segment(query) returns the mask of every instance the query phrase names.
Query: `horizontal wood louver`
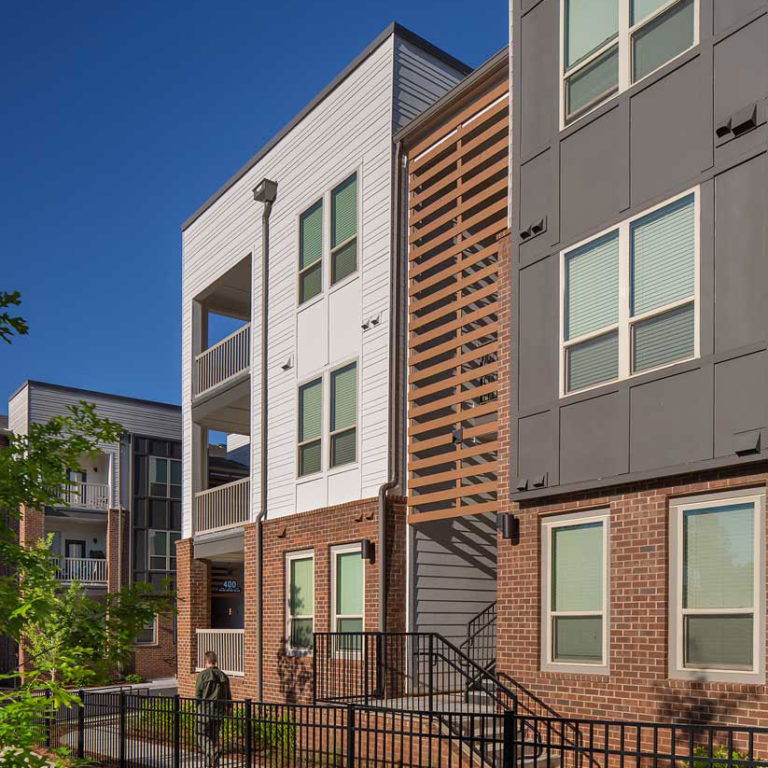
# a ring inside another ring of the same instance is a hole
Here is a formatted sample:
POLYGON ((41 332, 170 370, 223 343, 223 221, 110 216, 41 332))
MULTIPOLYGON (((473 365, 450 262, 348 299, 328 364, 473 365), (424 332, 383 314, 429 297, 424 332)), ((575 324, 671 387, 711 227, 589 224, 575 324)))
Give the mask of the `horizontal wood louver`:
POLYGON ((498 281, 500 241, 508 226, 508 85, 497 78, 494 84, 482 84, 475 95, 409 151, 409 322, 408 423, 409 515, 412 522, 495 512, 497 507, 498 281))

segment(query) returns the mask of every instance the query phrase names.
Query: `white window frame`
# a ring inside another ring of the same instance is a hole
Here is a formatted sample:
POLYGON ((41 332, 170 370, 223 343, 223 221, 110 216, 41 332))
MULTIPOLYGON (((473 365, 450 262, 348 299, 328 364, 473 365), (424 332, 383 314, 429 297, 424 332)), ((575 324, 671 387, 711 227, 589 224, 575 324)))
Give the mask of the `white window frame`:
POLYGON ((667 65, 683 56, 698 45, 700 41, 700 0, 694 0, 693 40, 692 45, 644 76, 635 80, 632 79, 632 38, 640 31, 683 0, 668 0, 655 11, 634 25, 630 26, 632 0, 619 0, 618 35, 566 70, 566 0, 560 0, 560 42, 559 73, 560 131, 571 126, 616 96, 650 77, 667 65), (571 117, 566 116, 566 85, 569 78, 595 61, 608 51, 618 45, 618 82, 615 90, 583 108, 571 117))
MULTIPOLYGON (((363 562, 363 578, 361 586, 362 594, 362 614, 337 614, 337 592, 336 588, 337 578, 337 559, 338 555, 350 553, 357 553, 361 558, 362 543, 358 540, 357 542, 340 545, 332 546, 330 551, 331 559, 331 633, 338 633, 337 624, 338 620, 343 619, 355 619, 360 618, 363 632, 365 631, 365 562, 363 562)), ((359 651, 342 651, 346 655, 353 654, 358 655, 359 651)))
POLYGON ((297 260, 296 295, 296 310, 300 312, 320 301, 324 295, 331 293, 355 279, 360 273, 361 264, 363 179, 362 164, 358 163, 347 170, 332 182, 321 194, 308 198, 297 215, 295 223, 297 260), (318 203, 322 203, 322 249, 320 261, 321 267, 321 291, 311 299, 301 302, 301 275, 317 263, 300 270, 301 242, 301 219, 304 213, 318 203), (353 175, 357 178, 357 219, 356 234, 331 249, 332 213, 332 192, 353 175), (332 283, 333 254, 353 240, 357 239, 356 266, 354 271, 340 280, 332 283))
POLYGON ((296 390, 296 480, 303 480, 321 475, 324 467, 325 443, 324 439, 325 429, 325 407, 324 409, 326 383, 324 375, 320 373, 298 383, 296 390), (301 441, 301 392, 303 388, 320 381, 321 390, 320 409, 321 407, 320 420, 321 427, 320 436, 301 441), (320 467, 318 471, 305 474, 301 473, 301 448, 316 442, 320 442, 320 467))
POLYGON ((359 442, 359 431, 358 426, 360 418, 359 410, 360 406, 360 376, 358 360, 356 358, 334 366, 328 371, 328 449, 327 465, 329 472, 343 471, 358 464, 360 447, 359 442), (333 413, 333 393, 332 382, 334 373, 355 365, 356 387, 355 395, 356 399, 355 420, 354 425, 334 430, 331 429, 333 413), (333 436, 355 430, 355 461, 332 466, 333 451, 332 453, 333 436))
POLYGON ((765 636, 766 616, 765 553, 765 489, 750 488, 678 498, 670 501, 669 548, 669 588, 670 600, 669 623, 669 678, 693 679, 702 681, 756 683, 765 683, 765 636), (694 614, 704 615, 732 613, 742 615, 750 612, 744 609, 683 609, 682 591, 683 585, 683 522, 685 510, 703 509, 747 502, 754 504, 754 543, 753 634, 753 669, 746 670, 706 668, 685 666, 684 647, 684 614, 694 614))
POLYGON ((159 615, 155 614, 152 624, 153 633, 152 640, 148 642, 143 642, 138 640, 133 644, 138 647, 145 647, 156 646, 158 643, 158 616, 159 615))
MULTIPOLYGON (((159 498, 172 498, 170 490, 172 485, 176 485, 171 482, 171 462, 177 462, 182 468, 182 479, 183 473, 182 460, 173 458, 153 455, 149 455, 148 460, 148 466, 147 489, 150 497, 159 498), (155 497, 151 492, 151 485, 160 483, 153 483, 151 476, 151 467, 153 461, 166 462, 167 481, 166 482, 166 493, 164 497, 155 497)), ((182 486, 180 482, 179 486, 180 490, 182 486)))
POLYGON ((147 529, 147 567, 149 571, 156 572, 171 572, 176 570, 175 567, 171 567, 170 562, 171 558, 177 557, 171 554, 171 547, 170 534, 178 534, 181 539, 181 531, 176 530, 154 529, 147 529), (165 555, 166 563, 166 568, 152 568, 152 558, 159 558, 164 556, 158 555, 152 553, 152 548, 151 543, 152 539, 155 534, 164 534, 166 538, 167 554, 165 555))
POLYGON ((291 643, 292 633, 292 619, 297 618, 305 619, 311 618, 314 632, 315 622, 314 585, 315 569, 314 549, 308 549, 286 553, 285 558, 285 642, 286 652, 292 655, 312 655, 312 648, 294 648, 291 643), (313 598, 312 613, 294 616, 291 611, 291 565, 293 561, 311 559, 312 563, 313 585, 313 598))
POLYGON ((542 519, 541 556, 541 597, 542 601, 541 652, 541 667, 543 671, 555 671, 585 674, 609 674, 610 668, 610 509, 602 509, 557 515, 542 519), (603 527, 602 610, 585 612, 553 612, 552 607, 552 533, 559 528, 589 523, 601 523, 603 527), (602 660, 598 663, 563 661, 555 660, 553 650, 554 634, 552 630, 553 620, 555 615, 576 616, 602 616, 602 660))
POLYGON ((700 187, 696 186, 683 192, 561 250, 560 254, 559 275, 559 389, 561 398, 569 397, 657 371, 700 357, 700 297, 701 215, 700 187), (689 195, 694 195, 694 297, 687 297, 635 316, 630 314, 631 246, 631 227, 633 223, 689 195), (618 232, 619 252, 618 322, 570 339, 565 340, 566 274, 566 259, 574 251, 613 232, 618 232), (631 367, 632 327, 644 321, 690 304, 694 307, 694 351, 692 356, 633 373, 631 367), (576 390, 567 390, 567 349, 594 338, 598 338, 618 330, 618 377, 576 390))

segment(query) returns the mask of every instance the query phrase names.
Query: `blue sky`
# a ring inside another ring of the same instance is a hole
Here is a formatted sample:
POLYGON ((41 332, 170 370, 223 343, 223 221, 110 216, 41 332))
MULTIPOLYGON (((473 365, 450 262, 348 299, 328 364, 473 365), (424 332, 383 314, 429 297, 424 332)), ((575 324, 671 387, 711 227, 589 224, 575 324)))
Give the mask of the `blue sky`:
POLYGON ((6 410, 7 395, 28 378, 172 402, 180 402, 180 353, 181 223, 388 24, 396 20, 474 67, 506 44, 507 0, 486 0, 467 6, 463 0, 328 0, 324 2, 214 0, 90 0, 5 2, 0 40, 0 212, 0 290, 20 289, 31 334, 0 350, 0 414, 6 410))

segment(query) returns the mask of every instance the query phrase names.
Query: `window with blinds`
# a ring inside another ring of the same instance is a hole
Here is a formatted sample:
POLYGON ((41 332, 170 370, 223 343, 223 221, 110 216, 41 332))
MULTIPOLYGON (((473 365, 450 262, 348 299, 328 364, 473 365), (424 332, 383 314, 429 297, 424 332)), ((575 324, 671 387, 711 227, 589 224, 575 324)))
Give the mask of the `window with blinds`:
POLYGON ((364 562, 361 556, 360 543, 332 548, 332 584, 333 604, 332 631, 345 634, 354 633, 355 636, 348 639, 339 638, 337 646, 340 650, 353 651, 360 650, 360 634, 364 630, 363 614, 364 610, 363 602, 365 579, 364 562))
POLYGON ((298 452, 298 473, 300 477, 322 471, 322 379, 319 378, 299 387, 298 452))
POLYGON ((286 594, 287 600, 286 623, 286 636, 290 650, 299 651, 307 651, 312 648, 314 625, 314 557, 311 551, 286 554, 286 594))
POLYGON ((607 637, 608 627, 606 619, 607 592, 607 513, 600 515, 591 514, 585 517, 581 515, 553 518, 543 523, 542 545, 544 549, 543 560, 547 567, 544 585, 545 626, 543 635, 545 658, 552 664, 567 664, 603 666, 607 665, 607 637))
POLYGON ((356 271, 357 267, 357 175, 355 173, 331 191, 331 281, 332 285, 356 271))
POLYGON ((299 290, 299 305, 321 293, 323 287, 322 264, 323 242, 323 201, 319 200, 300 216, 299 290))
POLYGON ((762 498, 743 496, 696 504, 681 504, 673 509, 673 525, 676 529, 676 544, 673 548, 674 568, 677 573, 675 602, 676 606, 677 664, 680 670, 715 670, 739 672, 755 672, 759 665, 759 640, 763 619, 758 610, 764 611, 762 555, 757 545, 761 535, 762 498))
POLYGON ((562 0, 563 23, 562 68, 562 123, 567 124, 659 68, 698 43, 698 0, 562 0), (630 62, 630 66, 625 68, 618 66, 621 60, 630 62))
POLYGON ((357 366, 355 362, 332 372, 330 379, 331 405, 330 418, 330 467, 335 467, 355 462, 356 458, 357 386, 357 366))
POLYGON ((562 360, 562 393, 567 394, 694 357, 698 354, 696 285, 698 265, 697 211, 699 194, 696 190, 650 212, 624 222, 614 229, 563 253, 562 360))

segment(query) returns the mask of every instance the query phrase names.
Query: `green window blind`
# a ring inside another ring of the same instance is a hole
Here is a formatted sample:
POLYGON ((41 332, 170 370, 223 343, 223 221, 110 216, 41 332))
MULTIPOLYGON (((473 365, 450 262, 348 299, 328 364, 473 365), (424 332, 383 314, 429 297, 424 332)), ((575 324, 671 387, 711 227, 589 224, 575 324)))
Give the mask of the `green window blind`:
POLYGON ((596 103, 616 90, 618 86, 618 73, 619 53, 618 46, 615 46, 570 76, 566 82, 566 106, 567 116, 570 117, 596 103))
POLYGON ((619 231, 615 231, 571 252, 566 255, 565 272, 566 287, 565 298, 565 339, 569 340, 613 324, 618 321, 619 246, 619 231))
POLYGON ((698 510, 689 510, 684 513, 683 588, 683 607, 697 609, 752 608, 754 603, 754 507, 752 502, 698 510))
POLYGON ((635 316, 676 301, 693 296, 695 275, 695 229, 694 196, 689 195, 633 223, 631 229, 631 261, 630 265, 631 281, 631 314, 635 316))
POLYGON ((356 235, 357 229, 357 178, 355 173, 333 190, 331 194, 332 222, 332 238, 331 247, 335 248, 341 243, 356 235))
POLYGON ((647 75, 692 46, 694 41, 694 0, 683 0, 640 29, 634 34, 632 44, 632 58, 633 80, 637 80, 647 75))
POLYGON ((724 616, 688 615, 685 622, 685 664, 692 667, 703 668, 736 669, 751 669, 753 665, 753 638, 754 620, 752 616, 728 615, 724 616))
POLYGON ((322 255, 322 229, 323 207, 322 201, 319 201, 301 215, 300 226, 300 269, 302 270, 321 259, 322 255))
POLYGON ((332 373, 331 381, 331 395, 332 399, 331 430, 335 431, 356 424, 357 404, 357 366, 353 363, 332 373))
POLYGON ((618 378, 618 332, 614 331, 609 333, 569 347, 567 354, 567 390, 571 392, 618 378))
POLYGON ((363 614, 363 561, 359 552, 344 552, 336 555, 336 614, 340 616, 358 616, 363 614))
POLYGON ((150 482, 153 483, 163 484, 167 483, 167 463, 166 459, 161 459, 150 457, 150 482))
POLYGON ((312 557, 298 559, 291 559, 290 564, 291 587, 290 598, 290 608, 292 616, 311 616, 314 611, 314 562, 312 557))
POLYGON ((568 68, 600 47, 618 34, 618 20, 619 0, 566 0, 566 67, 568 68))
POLYGON ((633 372, 639 372, 694 356, 695 319, 693 303, 682 307, 650 318, 634 325, 632 333, 632 360, 633 372))
POLYGON ((595 522, 578 525, 558 527, 552 530, 552 611, 602 611, 603 601, 603 522, 595 522))
POLYGON ((588 663, 600 662, 602 658, 602 617, 584 616, 558 616, 553 619, 553 656, 555 660, 588 663))
POLYGON ((299 401, 300 412, 299 425, 299 442, 304 442, 321 437, 322 423, 322 380, 318 379, 301 387, 299 401))
POLYGON ((173 460, 170 462, 171 466, 171 484, 181 484, 182 470, 182 466, 180 461, 173 460))

